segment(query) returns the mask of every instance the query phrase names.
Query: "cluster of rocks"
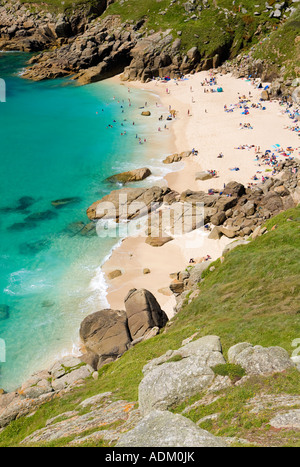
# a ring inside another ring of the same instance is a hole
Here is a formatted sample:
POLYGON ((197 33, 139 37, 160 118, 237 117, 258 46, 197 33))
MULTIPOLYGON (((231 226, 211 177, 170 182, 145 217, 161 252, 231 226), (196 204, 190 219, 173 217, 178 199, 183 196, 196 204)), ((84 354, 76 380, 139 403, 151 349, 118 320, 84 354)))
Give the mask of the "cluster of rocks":
POLYGON ((34 80, 52 79, 73 74, 80 84, 86 84, 104 79, 124 71, 123 80, 138 79, 145 81, 156 76, 179 76, 194 70, 197 65, 199 69, 208 69, 217 62, 211 57, 201 57, 196 47, 192 47, 187 53, 181 53, 181 40, 178 36, 174 40, 170 30, 159 32, 141 30, 145 20, 122 22, 118 16, 109 16, 103 19, 101 17, 107 6, 106 0, 100 0, 91 4, 87 3, 59 15, 37 7, 31 8, 19 2, 4 2, 0 8, 0 46, 2 50, 19 50, 29 52, 43 52, 34 56, 28 63, 29 67, 25 71, 22 77, 34 80))
POLYGON ((84 349, 83 360, 88 363, 95 369, 99 369, 105 364, 112 362, 122 355, 125 351, 139 342, 150 338, 158 334, 159 330, 165 326, 168 320, 167 314, 163 311, 152 293, 144 289, 131 289, 125 298, 125 311, 107 309, 101 310, 86 317, 81 324, 80 329, 80 336, 84 349))
POLYGON ((79 358, 73 357, 67 357, 56 362, 50 369, 38 372, 30 377, 27 381, 23 383, 21 387, 15 391, 7 393, 0 393, 0 429, 8 425, 11 421, 19 418, 34 410, 42 404, 50 400, 58 394, 62 395, 73 387, 82 384, 85 378, 89 377, 94 372, 93 368, 83 362, 79 358))
POLYGON ((19 50, 29 52, 35 52, 44 50, 52 46, 60 47, 63 44, 67 43, 73 37, 83 32, 87 24, 93 17, 102 14, 106 7, 106 0, 99 0, 96 2, 83 4, 67 14, 56 14, 46 10, 45 4, 43 8, 34 5, 33 8, 18 1, 14 2, 10 1, 1 2, 0 11, 0 48, 3 50, 19 50))
MULTIPOLYGON (((300 161, 287 159, 276 166, 274 178, 270 177, 263 182, 247 188, 240 183, 234 181, 227 184, 222 191, 212 190, 208 192, 187 190, 181 193, 176 192, 165 187, 135 188, 128 187, 115 190, 90 206, 87 211, 87 215, 91 221, 96 222, 100 220, 129 221, 139 218, 143 218, 148 221, 142 225, 144 229, 141 233, 146 236, 146 242, 154 247, 161 246, 173 239, 172 233, 180 232, 185 233, 203 226, 210 230, 209 239, 218 239, 223 235, 230 239, 239 238, 247 239, 251 235, 257 236, 263 223, 280 212, 296 206, 300 200, 299 182, 300 178, 300 161), (170 206, 174 211, 166 226, 164 212, 170 212, 170 206), (203 206, 202 217, 198 218, 196 208, 201 202, 203 206)), ((173 156, 185 157, 189 152, 182 154, 173 156)))
MULTIPOLYGON (((194 408, 208 405, 222 396, 222 391, 237 385, 241 385, 252 376, 267 376, 295 368, 295 364, 284 349, 279 347, 266 348, 246 342, 239 343, 231 347, 228 352, 228 362, 240 366, 244 371, 244 375, 236 379, 218 374, 213 368, 227 364, 222 351, 221 339, 217 336, 208 336, 197 338, 197 333, 182 342, 182 346, 176 350, 170 350, 159 357, 149 361, 143 368, 143 377, 138 388, 138 409, 135 401, 118 400, 109 392, 97 394, 77 403, 73 409, 48 420, 45 425, 25 438, 20 444, 45 443, 68 437, 74 438, 68 445, 79 445, 88 442, 104 441, 117 447, 225 447, 236 441, 248 442, 234 438, 217 437, 198 426, 204 419, 193 422, 184 416, 194 408), (174 415, 168 410, 201 393, 202 398, 191 406, 186 406, 180 414, 174 415)), ((92 374, 92 368, 75 357, 67 357, 52 366, 47 372, 41 372, 35 375, 16 392, 0 395, 0 429, 15 419, 33 412, 43 403, 53 398, 64 394, 73 387, 84 383, 84 379, 92 374)), ((284 428, 295 429, 299 428, 299 396, 284 394, 258 394, 247 402, 247 406, 251 413, 257 413, 271 408, 279 410, 270 412, 270 425, 276 428, 284 428)))
MULTIPOLYGON (((201 419, 194 423, 184 417, 184 414, 193 409, 193 406, 185 408, 182 414, 173 415, 169 410, 197 394, 203 394, 203 398, 197 402, 197 406, 208 405, 212 400, 216 400, 221 396, 213 394, 235 385, 240 385, 251 376, 265 376, 295 368, 295 364, 290 358, 287 352, 279 347, 268 347, 254 346, 249 343, 240 343, 230 348, 228 354, 229 363, 239 365, 245 370, 245 375, 237 381, 233 381, 227 376, 217 375, 214 371, 214 366, 226 364, 222 351, 221 342, 219 336, 206 336, 196 340, 190 340, 177 350, 170 350, 160 357, 150 361, 143 369, 144 376, 139 386, 139 411, 143 417, 131 431, 122 435, 116 446, 120 447, 149 446, 207 446, 224 447, 231 443, 231 439, 217 437, 198 427, 201 419)), ((277 415, 281 421, 285 418, 285 426, 294 427, 299 426, 299 409, 277 415)), ((294 397, 292 403, 299 404, 299 398, 294 397)), ((276 416, 272 421, 274 427, 277 420, 276 416)))
POLYGON ((218 56, 206 57, 201 57, 197 47, 193 47, 185 53, 181 53, 181 41, 179 37, 174 40, 170 30, 159 33, 141 31, 144 21, 140 21, 135 24, 131 22, 121 23, 120 18, 115 16, 109 16, 102 20, 96 20, 86 25, 85 31, 81 34, 70 38, 58 48, 39 54, 31 59, 23 77, 35 80, 48 79, 71 75, 82 85, 102 80, 119 73, 122 73, 121 79, 125 81, 138 79, 144 82, 155 77, 163 77, 167 75, 171 77, 178 77, 192 71, 206 70, 218 64, 218 56))
MULTIPOLYGON (((98 374, 96 370, 105 364, 113 361, 122 355, 126 350, 140 342, 156 335, 167 323, 168 317, 160 307, 154 296, 148 291, 144 289, 131 289, 125 299, 125 311, 119 311, 107 309, 91 314, 84 319, 80 328, 80 335, 83 346, 83 354, 79 357, 69 356, 55 362, 49 369, 41 371, 33 375, 17 390, 6 394, 1 390, 0 397, 0 429, 10 423, 11 421, 27 414, 39 406, 55 397, 60 396, 83 383, 86 378, 91 377, 97 378, 98 374)), ((2 306, 3 313, 8 311, 2 306)))
POLYGON ((268 60, 264 59, 253 58, 254 49, 252 50, 246 55, 241 54, 231 61, 226 61, 215 70, 222 74, 230 73, 237 78, 247 78, 250 76, 254 79, 261 80, 261 82, 271 82, 267 92, 267 98, 273 99, 284 98, 288 101, 300 105, 300 91, 299 87, 300 81, 298 78, 294 79, 286 77, 286 71, 285 67, 279 68, 277 64, 271 63, 268 60))

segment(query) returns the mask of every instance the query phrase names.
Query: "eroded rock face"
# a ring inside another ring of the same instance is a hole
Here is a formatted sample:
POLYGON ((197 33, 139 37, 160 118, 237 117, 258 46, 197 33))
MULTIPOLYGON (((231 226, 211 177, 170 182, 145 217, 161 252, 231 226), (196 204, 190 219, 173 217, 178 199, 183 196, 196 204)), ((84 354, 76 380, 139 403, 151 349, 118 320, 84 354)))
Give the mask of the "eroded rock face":
POLYGON ((137 424, 134 429, 122 435, 115 447, 227 447, 225 441, 200 428, 194 423, 183 416, 169 412, 165 412, 153 410, 137 424))
POLYGON ((146 334, 151 328, 156 327, 160 328, 164 327, 168 320, 166 313, 161 308, 153 294, 147 290, 143 289, 131 289, 125 299, 125 307, 128 320, 128 325, 132 339, 134 340, 146 334))

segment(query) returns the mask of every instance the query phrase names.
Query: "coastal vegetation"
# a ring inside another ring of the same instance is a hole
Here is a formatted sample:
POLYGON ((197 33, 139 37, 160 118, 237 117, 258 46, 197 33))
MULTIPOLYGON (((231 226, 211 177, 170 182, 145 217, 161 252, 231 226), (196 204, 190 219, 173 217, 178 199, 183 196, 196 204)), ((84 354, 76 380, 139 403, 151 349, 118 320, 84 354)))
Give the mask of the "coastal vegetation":
MULTIPOLYGON (((64 431, 52 440, 30 438, 34 433, 75 417, 87 416, 88 421, 95 419, 95 426, 88 426, 80 432, 79 446, 114 446, 116 439, 88 438, 103 430, 117 431, 124 422, 116 415, 115 420, 101 424, 97 417, 106 403, 119 405, 120 412, 131 412, 138 408, 139 390, 146 365, 170 351, 169 358, 156 364, 158 368, 166 364, 181 367, 189 356, 170 352, 203 337, 219 335, 222 349, 218 351, 224 362, 210 366, 214 376, 230 383, 214 393, 215 397, 206 404, 201 403, 208 394, 203 390, 168 407, 172 414, 181 414, 215 436, 230 437, 233 446, 300 446, 299 429, 274 430, 269 420, 278 414, 278 399, 282 401, 281 407, 299 409, 299 370, 291 363, 282 373, 249 375, 240 364, 230 360, 230 349, 240 343, 267 348, 281 347, 288 356, 299 353, 296 347, 300 334, 300 288, 299 275, 300 253, 300 206, 283 211, 284 186, 280 184, 278 194, 280 214, 273 217, 275 210, 260 218, 259 231, 261 235, 254 239, 254 227, 238 234, 220 226, 231 208, 224 203, 222 215, 214 228, 214 233, 232 234, 230 238, 247 236, 246 241, 229 250, 205 269, 184 297, 173 318, 157 327, 157 335, 146 340, 138 335, 126 343, 123 355, 116 351, 112 362, 112 351, 102 366, 84 361, 70 366, 61 363, 59 371, 66 378, 83 369, 79 383, 72 387, 65 383, 55 392, 55 377, 46 380, 51 388, 43 403, 10 418, 10 422, 0 425, 0 447, 20 446, 26 438, 25 445, 42 446, 69 446, 78 435, 64 431), (103 394, 103 401, 93 413, 83 402, 103 394)), ((76 71, 79 84, 87 84, 123 72, 123 79, 140 79, 144 82, 171 72, 173 76, 218 67, 223 62, 237 57, 259 63, 264 73, 267 64, 270 76, 281 77, 290 82, 299 76, 299 37, 300 5, 289 0, 279 5, 273 0, 242 1, 222 0, 185 1, 181 0, 118 0, 110 2, 95 0, 19 0, 33 12, 49 10, 51 18, 49 30, 46 15, 42 18, 45 34, 37 33, 30 20, 23 29, 3 27, 3 45, 8 47, 22 44, 19 50, 44 53, 32 57, 26 78, 39 80, 73 75, 76 71), (82 8, 86 11, 82 22, 74 14, 82 8)), ((148 168, 112 175, 105 181, 123 183, 142 180, 152 174, 148 168)), ((20 405, 30 399, 30 391, 43 389, 37 382, 18 391, 20 405)), ((52 201, 52 206, 57 208, 79 199, 73 197, 52 201)), ((93 204, 86 212, 92 223, 96 218, 97 210, 93 204)), ((298 184, 298 169, 295 164, 293 176, 294 189, 298 184)), ((250 211, 250 217, 255 213, 256 205, 240 204, 250 211)), ((149 192, 155 188, 139 188, 141 196, 149 192)), ((38 218, 50 216, 47 211, 38 214, 38 218)), ((250 75, 246 65, 242 78, 250 75)), ((26 217, 30 221, 37 219, 37 214, 26 217)), ((171 195, 161 189, 160 197, 171 195)), ((184 279, 180 285, 175 278, 175 287, 184 286, 184 279)), ((193 265, 189 264, 187 272, 193 272, 193 265)), ((276 98, 286 89, 281 87, 276 98)), ((111 317, 113 310, 105 310, 111 317)), ((194 193, 188 190, 186 196, 194 193)))
MULTIPOLYGON (((300 242, 299 238, 300 220, 300 207, 282 213, 266 222, 268 233, 246 245, 240 246, 226 254, 222 264, 219 260, 214 263, 215 268, 207 273, 205 278, 199 285, 200 295, 177 314, 160 334, 131 348, 118 360, 102 367, 98 372, 98 379, 88 378, 85 383, 65 395, 44 404, 31 416, 13 421, 0 434, 0 446, 16 446, 27 436, 45 426, 46 420, 76 409, 79 402, 100 393, 112 392, 114 400, 138 401, 138 385, 142 378, 142 369, 146 363, 172 349, 179 349, 183 340, 195 334, 199 337, 209 335, 221 336, 224 357, 231 345, 245 341, 264 346, 281 346, 291 354, 293 342, 300 334, 300 287, 299 282, 300 242)), ((221 411, 221 417, 216 420, 208 418, 200 426, 217 435, 245 437, 263 445, 300 446, 299 433, 293 431, 271 432, 268 421, 275 408, 265 408, 259 416, 251 415, 248 403, 257 393, 298 395, 299 372, 293 368, 281 374, 264 377, 252 377, 241 387, 228 388, 216 402, 206 407, 192 408, 185 411, 185 415, 193 421, 221 411)), ((245 373, 238 365, 226 364, 215 367, 215 373, 238 381, 245 373)), ((181 413, 204 395, 200 394, 172 408, 175 413, 181 413)), ((51 445, 67 445, 73 437, 51 443, 51 445)), ((105 446, 103 441, 92 445, 105 446)), ((182 360, 173 356, 173 362, 182 360)))

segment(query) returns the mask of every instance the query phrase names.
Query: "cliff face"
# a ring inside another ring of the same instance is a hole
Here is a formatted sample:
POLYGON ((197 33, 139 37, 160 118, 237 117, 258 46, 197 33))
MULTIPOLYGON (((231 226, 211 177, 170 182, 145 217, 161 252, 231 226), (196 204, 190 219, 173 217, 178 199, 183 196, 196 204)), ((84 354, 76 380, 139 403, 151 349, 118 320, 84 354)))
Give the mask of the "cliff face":
POLYGON ((68 42, 71 38, 83 33, 88 23, 92 18, 100 15, 105 11, 107 4, 106 0, 97 0, 97 1, 80 5, 75 9, 62 12, 47 9, 45 4, 41 7, 27 3, 7 1, 1 2, 0 7, 0 49, 5 50, 17 50, 29 52, 35 52, 44 50, 50 47, 59 47, 68 42))
MULTIPOLYGON (((280 9, 265 4, 255 5, 245 1, 246 8, 241 10, 230 2, 231 9, 226 8, 226 1, 195 0, 185 3, 181 0, 142 3, 132 0, 129 7, 125 1, 89 0, 72 4, 67 1, 65 10, 54 8, 54 1, 32 3, 14 2, 10 1, 2 1, 0 8, 0 50, 19 50, 29 52, 39 52, 29 62, 24 78, 40 80, 72 75, 82 84, 98 81, 122 72, 124 80, 139 80, 144 81, 159 76, 175 77, 194 71, 199 71, 218 67, 229 58, 235 58, 241 50, 245 50, 274 30, 283 31, 294 44, 297 27, 288 19, 300 13, 296 2, 287 1, 280 4, 280 9)), ((280 60, 276 63, 270 59, 271 67, 265 61, 262 67, 257 67, 257 75, 266 74, 266 65, 272 79, 280 74, 280 60)), ((292 64, 298 60, 291 48, 291 55, 289 71, 296 73, 292 64)), ((238 60, 234 68, 240 68, 238 60)), ((288 70, 283 69, 283 75, 288 70)), ((268 49, 272 49, 272 43, 268 49)))

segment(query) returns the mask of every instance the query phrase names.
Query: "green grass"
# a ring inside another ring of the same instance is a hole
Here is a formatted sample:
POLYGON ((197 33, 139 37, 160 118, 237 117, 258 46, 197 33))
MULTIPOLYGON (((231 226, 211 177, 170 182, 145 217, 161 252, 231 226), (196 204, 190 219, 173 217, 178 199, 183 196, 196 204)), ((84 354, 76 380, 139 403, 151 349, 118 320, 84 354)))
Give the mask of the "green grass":
POLYGON ((299 76, 300 66, 300 41, 296 42, 296 37, 300 35, 300 6, 298 6, 297 10, 282 26, 282 27, 272 32, 269 36, 267 40, 262 42, 256 49, 254 54, 254 58, 264 59, 273 64, 274 64, 278 69, 285 65, 285 77, 292 76, 290 77, 295 77, 299 76), (298 73, 296 72, 296 68, 298 68, 298 73))
POLYGON ((26 5, 35 10, 46 10, 56 12, 66 12, 73 11, 80 7, 85 6, 94 6, 98 3, 97 0, 20 0, 20 2, 26 5))
MULTIPOLYGON (((172 30, 173 38, 177 37, 177 32, 181 30, 182 50, 185 51, 196 45, 203 56, 212 56, 219 52, 233 58, 240 50, 249 48, 274 27, 278 27, 279 19, 269 18, 269 13, 265 13, 265 0, 254 1, 246 0, 238 2, 234 7, 231 0, 209 0, 210 7, 200 12, 187 13, 184 8, 185 0, 178 0, 171 6, 169 0, 162 0, 158 2, 154 0, 128 0, 121 3, 117 0, 107 8, 105 15, 111 14, 120 16, 122 21, 131 21, 136 22, 144 17, 146 21, 143 31, 149 31, 172 30), (196 13, 197 20, 184 21, 196 13), (259 17, 254 15, 254 11, 260 11, 259 17), (255 35, 259 27, 260 31, 255 35), (240 11, 238 5, 242 6, 240 11), (246 14, 243 9, 247 10, 246 14)), ((291 4, 291 0, 286 3, 291 4)))
MULTIPOLYGON (((176 350, 181 346, 182 340, 198 332, 198 337, 212 334, 220 336, 225 357, 230 346, 246 341, 255 345, 284 347, 291 355, 293 350, 292 341, 300 336, 300 207, 282 213, 266 223, 269 232, 263 236, 226 254, 224 262, 215 261, 215 270, 207 274, 204 281, 199 285, 200 296, 184 308, 170 322, 166 332, 162 332, 157 336, 133 347, 115 362, 104 366, 99 372, 99 380, 87 379, 84 387, 77 388, 67 395, 44 404, 33 416, 13 421, 0 435, 0 447, 16 445, 32 432, 45 426, 46 420, 70 410, 74 410, 82 400, 102 392, 113 391, 115 399, 138 401, 138 386, 143 376, 142 368, 150 360, 163 354, 170 349, 176 350)), ((294 391, 295 375, 290 378, 284 376, 285 392, 294 391)), ((238 398, 243 397, 243 388, 239 389, 238 398)), ((299 391, 299 378, 296 386, 299 391)), ((272 391, 276 385, 272 383, 272 391)), ((283 383, 279 383, 280 391, 283 383)), ((227 374, 231 368, 227 367, 227 374)))
POLYGON ((235 382, 242 378, 245 374, 245 370, 239 365, 226 363, 227 364, 219 364, 212 368, 215 374, 217 375, 224 376, 228 376, 231 380, 235 382))

